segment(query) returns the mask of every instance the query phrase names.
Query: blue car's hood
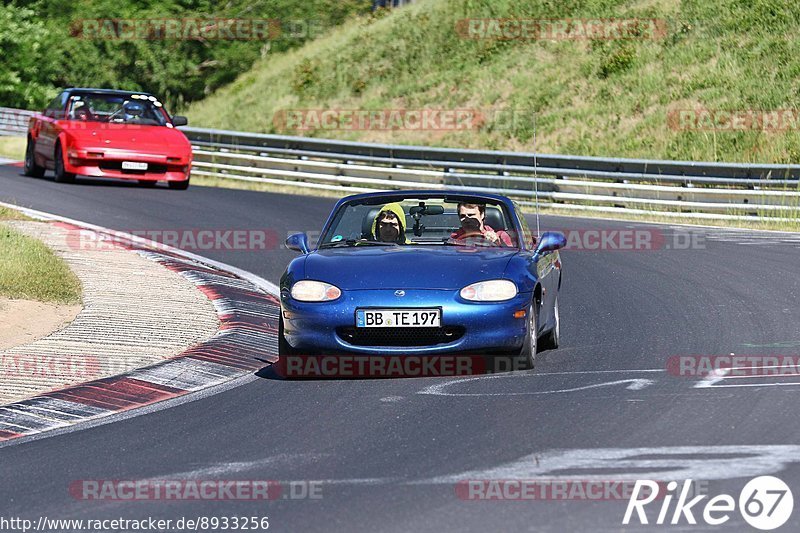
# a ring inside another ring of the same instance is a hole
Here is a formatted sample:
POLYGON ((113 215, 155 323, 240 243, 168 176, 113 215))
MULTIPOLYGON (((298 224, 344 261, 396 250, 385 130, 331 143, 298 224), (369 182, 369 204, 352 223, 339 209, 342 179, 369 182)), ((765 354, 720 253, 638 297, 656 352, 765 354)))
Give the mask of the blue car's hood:
POLYGON ((512 249, 424 246, 403 246, 391 247, 365 246, 352 248, 320 250, 306 256, 305 267, 305 278, 331 283, 345 290, 368 289, 459 289, 474 282, 502 277, 507 264, 519 250, 512 249))

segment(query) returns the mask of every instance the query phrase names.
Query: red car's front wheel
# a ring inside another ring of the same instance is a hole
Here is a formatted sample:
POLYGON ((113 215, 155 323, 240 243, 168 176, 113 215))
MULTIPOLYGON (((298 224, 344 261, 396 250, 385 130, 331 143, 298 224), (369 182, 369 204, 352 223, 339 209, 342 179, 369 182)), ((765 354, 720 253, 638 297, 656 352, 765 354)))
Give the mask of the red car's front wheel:
POLYGON ((179 190, 184 190, 188 189, 189 185, 189 179, 187 176, 187 179, 183 181, 170 181, 169 180, 168 185, 170 189, 179 190))
POLYGON ((55 181, 59 183, 72 183, 75 179, 75 174, 66 171, 65 168, 62 150, 60 143, 57 143, 54 155, 54 161, 55 181))
POLYGON ((28 137, 27 142, 24 164, 24 174, 27 176, 41 178, 45 172, 45 168, 36 164, 35 157, 35 141, 30 137, 28 137))

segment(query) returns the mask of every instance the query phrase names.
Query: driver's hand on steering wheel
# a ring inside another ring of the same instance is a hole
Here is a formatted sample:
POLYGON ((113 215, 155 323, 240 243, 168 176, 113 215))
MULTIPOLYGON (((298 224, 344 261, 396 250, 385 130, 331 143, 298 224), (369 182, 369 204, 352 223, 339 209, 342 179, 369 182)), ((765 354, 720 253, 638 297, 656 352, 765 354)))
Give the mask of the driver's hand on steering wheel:
POLYGON ((495 231, 491 230, 486 230, 483 234, 484 237, 491 242, 495 244, 497 244, 500 240, 499 236, 495 231))

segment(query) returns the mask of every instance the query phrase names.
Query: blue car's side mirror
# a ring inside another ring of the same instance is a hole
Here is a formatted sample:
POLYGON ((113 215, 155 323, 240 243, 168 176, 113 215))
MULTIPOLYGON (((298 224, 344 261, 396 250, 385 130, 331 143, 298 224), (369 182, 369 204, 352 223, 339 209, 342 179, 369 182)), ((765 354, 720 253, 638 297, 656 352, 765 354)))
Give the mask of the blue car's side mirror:
POLYGON ((288 249, 306 254, 309 254, 308 238, 305 233, 297 233, 288 237, 285 244, 288 249))
POLYGON ((544 232, 542 235, 536 246, 534 253, 540 255, 560 249, 566 246, 566 238, 562 232, 544 232))

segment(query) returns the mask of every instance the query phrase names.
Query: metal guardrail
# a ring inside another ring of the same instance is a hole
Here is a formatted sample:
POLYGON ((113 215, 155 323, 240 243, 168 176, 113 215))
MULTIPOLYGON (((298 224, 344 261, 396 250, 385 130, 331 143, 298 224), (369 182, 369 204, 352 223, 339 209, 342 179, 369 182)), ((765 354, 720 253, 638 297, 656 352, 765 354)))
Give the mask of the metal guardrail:
POLYGON ((193 143, 195 158, 192 173, 196 175, 338 191, 344 194, 363 191, 408 188, 468 190, 487 189, 516 198, 524 204, 533 202, 537 194, 542 203, 551 203, 562 209, 655 214, 696 218, 750 219, 758 217, 795 220, 800 214, 800 165, 721 163, 608 158, 537 154, 534 170, 534 154, 377 144, 277 135, 258 134, 186 127, 181 129, 193 143))
MULTIPOLYGON (((191 173, 195 175, 349 193, 402 188, 473 190, 489 190, 510 196, 525 204, 532 204, 537 196, 541 202, 567 210, 658 214, 666 217, 715 218, 748 220, 759 217, 781 220, 795 220, 800 217, 800 165, 725 163, 611 158, 537 154, 525 153, 378 144, 185 127, 181 127, 193 145, 195 159, 191 173)), ((0 135, 25 135, 30 117, 36 112, 0 107, 0 135)))
POLYGON ((24 135, 27 131, 29 118, 38 113, 30 111, 0 107, 0 136, 7 135, 24 135))

